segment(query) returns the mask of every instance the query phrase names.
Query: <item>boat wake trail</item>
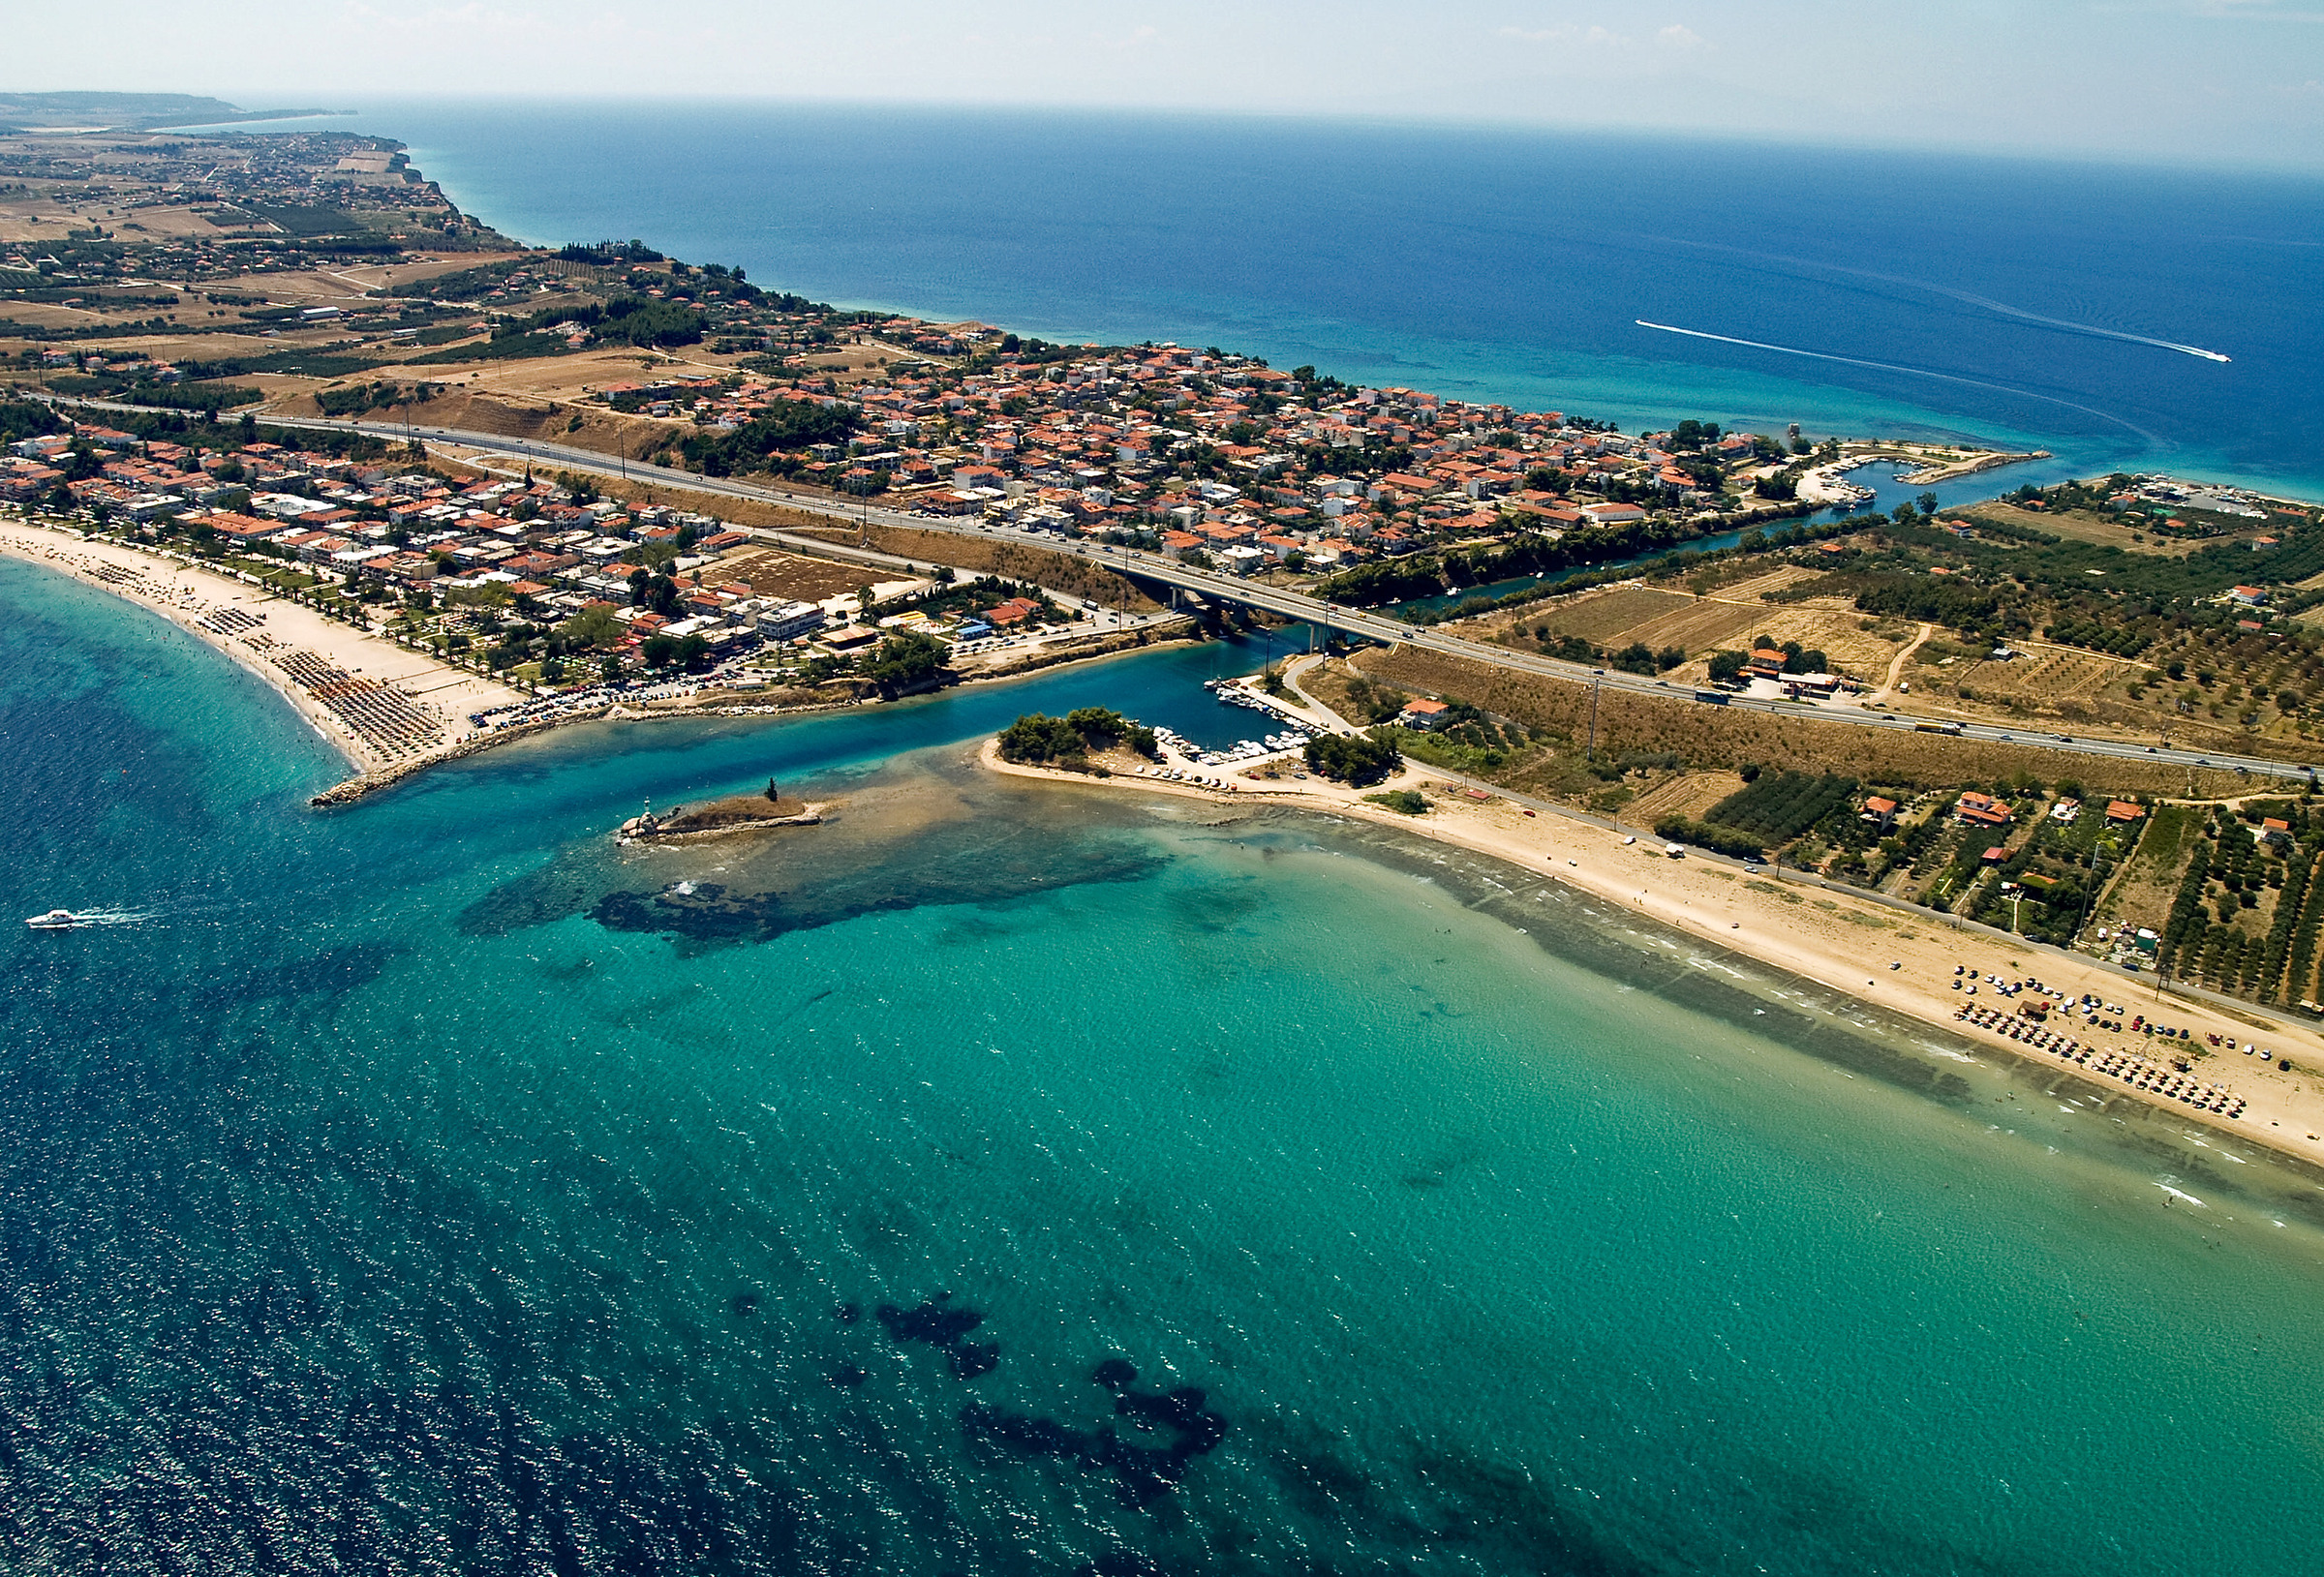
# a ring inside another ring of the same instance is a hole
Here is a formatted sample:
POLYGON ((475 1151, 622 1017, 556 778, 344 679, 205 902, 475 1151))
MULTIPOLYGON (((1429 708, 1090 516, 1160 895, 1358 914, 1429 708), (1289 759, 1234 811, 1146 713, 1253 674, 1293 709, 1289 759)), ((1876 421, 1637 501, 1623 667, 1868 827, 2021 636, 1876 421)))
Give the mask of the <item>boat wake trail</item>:
POLYGON ((1676 244, 1708 250, 1723 251, 1766 261, 1848 275, 1939 294, 2003 316, 2074 333, 2153 347, 2221 364, 2232 363, 2230 355, 2205 348, 2043 315, 1963 290, 1926 281, 1837 264, 1758 252, 1669 236, 1676 244))
POLYGON ((2225 353, 2190 345, 2040 315, 1971 293, 1944 287, 1882 275, 1866 275, 1873 278, 1923 288, 2008 317, 2086 335, 2149 346, 2222 364, 2230 363, 2232 358, 2225 353))
POLYGON ((132 926, 140 925, 154 918, 151 910, 98 909, 75 912, 75 921, 78 926, 132 926))
POLYGON ((2089 414, 2125 429, 2156 448, 2167 447, 2158 437, 2117 415, 2058 397, 1937 371, 1783 346, 1640 319, 1634 319, 1637 326, 1682 336, 1725 343, 1806 358, 1857 366, 1937 379, 2054 404, 2089 414))

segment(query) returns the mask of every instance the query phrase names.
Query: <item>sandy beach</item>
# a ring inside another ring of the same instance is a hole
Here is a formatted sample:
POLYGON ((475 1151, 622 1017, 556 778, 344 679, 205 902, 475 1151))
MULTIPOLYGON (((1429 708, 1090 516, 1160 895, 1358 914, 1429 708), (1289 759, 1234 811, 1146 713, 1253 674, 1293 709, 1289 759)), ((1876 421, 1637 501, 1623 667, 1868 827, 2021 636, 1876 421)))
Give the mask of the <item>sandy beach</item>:
POLYGON ((330 619, 263 588, 209 567, 12 517, 0 517, 0 553, 65 573, 156 613, 227 655, 271 685, 363 775, 399 774, 468 748, 480 732, 469 720, 470 713, 524 699, 512 688, 330 619))
MULTIPOLYGON (((1233 787, 1216 789, 1120 773, 1110 778, 1005 763, 988 741, 979 757, 990 771, 1091 789, 1190 797, 1220 804, 1279 805, 1383 825, 1506 861, 1815 984, 1942 1028, 1991 1061, 2046 1069, 2058 1088, 2144 1103, 2183 1120, 2191 1134, 2211 1128, 2324 1168, 2324 1035, 2176 995, 2156 996, 2155 985, 2077 956, 1951 926, 1942 917, 1904 914, 1819 885, 1693 857, 1669 859, 1661 843, 1538 802, 1523 804, 1408 762, 1387 782, 1361 791, 1315 778, 1251 779, 1238 769, 1204 769, 1233 787), (2174 1056, 2190 1060, 2192 1083, 2231 1093, 2228 1115, 2128 1081, 1961 1017, 1964 1008, 1995 1009, 2030 1036, 2013 1000, 1981 978, 2037 980, 2076 1000, 2086 992, 2122 1007, 2121 1022, 2143 1014, 2190 1033, 2178 1041, 2092 1028, 2053 1011, 2053 1035, 2145 1064, 2166 1084, 2174 1056), (1429 799, 1428 813, 1412 817, 1365 801, 1365 793, 1416 789, 1429 799)), ((165 617, 266 681, 367 778, 392 778, 479 745, 467 713, 520 699, 510 688, 362 632, 228 574, 117 544, 0 516, 0 552, 72 575, 165 617)), ((1284 696, 1285 708, 1331 728, 1347 726, 1307 697, 1284 696)))
POLYGON ((1254 808, 1278 805, 1384 825, 1501 860, 1824 987, 1940 1027, 1989 1062, 2045 1072, 2053 1092, 2145 1104, 2183 1121, 2189 1136, 2214 1131, 2324 1168, 2324 1037, 2305 1028, 2263 1028, 2207 1004, 2155 991, 2153 979, 2132 978, 2073 955, 1952 928, 1942 917, 1905 915, 1817 885, 1746 872, 1697 857, 1669 859, 1662 842, 1543 806, 1533 811, 1496 793, 1480 802, 1442 773, 1408 762, 1386 782, 1362 790, 1312 778, 1248 781, 1226 769, 1201 769, 1236 785, 1224 791, 1117 773, 1110 778, 1003 762, 994 742, 986 742, 978 759, 993 772, 1099 791, 1174 795, 1254 808), (1966 1007, 1991 1008, 2013 1018, 2033 992, 2011 999, 1978 978, 1988 974, 2018 982, 2032 977, 2076 1000, 2087 991, 2122 1008, 2125 1027, 2140 1013, 2191 1033, 2184 1041, 2092 1029, 2053 1009, 2058 1033, 2089 1046, 2138 1057, 2167 1078, 2174 1055, 2191 1061, 2194 1083, 2217 1085, 2245 1103, 2240 1117, 2199 1109, 2169 1095, 2085 1067, 1955 1016, 1966 1007), (1417 789, 1431 802, 1424 815, 1405 815, 1364 801, 1365 794, 1417 789), (2240 1048, 2253 1043, 2274 1054, 2267 1060, 2240 1048))

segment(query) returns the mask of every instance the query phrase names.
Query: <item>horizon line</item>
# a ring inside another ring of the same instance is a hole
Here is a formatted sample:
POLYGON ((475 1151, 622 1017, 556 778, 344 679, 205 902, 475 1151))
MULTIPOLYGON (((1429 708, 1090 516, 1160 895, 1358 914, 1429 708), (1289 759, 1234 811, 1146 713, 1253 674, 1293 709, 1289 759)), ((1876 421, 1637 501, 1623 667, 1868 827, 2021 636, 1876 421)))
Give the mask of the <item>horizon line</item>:
MULTIPOLYGON (((359 95, 368 105, 282 116, 284 120, 390 113, 400 106, 448 105, 523 106, 606 105, 744 108, 1095 117, 1104 119, 1327 126, 1355 129, 1577 137, 1945 159, 1973 159, 2017 166, 2049 165, 2163 172, 2225 172, 2263 177, 2324 179, 2324 152, 2303 158, 2119 150, 2071 144, 2032 147, 2011 143, 1913 138, 1906 136, 1819 136, 1804 131, 1571 121, 1549 118, 1437 112, 1365 112, 1312 106, 1281 109, 1168 105, 826 95, 597 90, 562 92, 482 91, 412 91, 381 96, 374 90, 309 86, 304 94, 347 100, 359 95)), ((82 88, 75 89, 0 89, 0 97, 12 93, 176 93, 183 90, 82 88)), ((234 122, 192 122, 164 130, 232 126, 234 122)))

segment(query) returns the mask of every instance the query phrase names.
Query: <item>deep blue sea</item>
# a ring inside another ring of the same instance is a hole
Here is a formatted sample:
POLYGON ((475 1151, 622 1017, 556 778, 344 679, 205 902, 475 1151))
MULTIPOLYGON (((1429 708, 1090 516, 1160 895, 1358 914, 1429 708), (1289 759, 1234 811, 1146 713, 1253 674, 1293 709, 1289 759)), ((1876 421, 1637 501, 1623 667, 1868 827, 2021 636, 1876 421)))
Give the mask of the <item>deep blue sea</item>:
POLYGON ((491 105, 382 98, 338 125, 398 137, 462 207, 533 243, 636 236, 685 258, 744 264, 757 283, 842 304, 985 320, 1054 339, 1217 345, 1349 379, 1613 419, 1634 432, 1690 415, 1760 431, 1958 437, 2056 452, 2057 464, 2006 471, 1992 487, 2124 468, 2217 478, 2324 500, 2324 179, 1646 137, 1300 121, 824 106, 541 102, 491 105), (1648 330, 1638 318, 1726 341, 1648 330))
MULTIPOLYGON (((268 689, 158 619, 42 569, 0 569, 0 1564, 34 1573, 1266 1573, 2307 1574, 2324 1509, 2324 1197, 2256 1152, 2072 1107, 1955 1046, 1511 867, 1329 819, 994 781, 972 769, 973 744, 1018 713, 1103 703, 1222 743, 1245 727, 1198 685, 1263 653, 1211 645, 816 718, 594 725, 499 748, 334 814, 305 804, 343 766, 268 689), (619 848, 606 834, 635 809, 764 785, 838 802, 826 826, 690 850, 619 848), (56 935, 8 925, 53 905, 107 909, 118 923, 56 935)), ((1341 375, 1616 418, 1968 436, 2057 449, 2040 477, 2131 464, 2323 492, 2316 183, 1572 136, 945 111, 407 104, 346 122, 404 138, 464 206, 535 241, 632 235, 807 294, 1075 338, 1216 343, 1341 375), (1855 359, 1825 361, 1636 328, 1636 318, 1855 359), (2096 330, 2221 350, 2225 364, 2096 330)))
POLYGON ((1948 1044, 1509 867, 1329 819, 992 780, 969 764, 974 743, 1017 712, 1104 702, 1216 739, 1237 730, 1197 682, 1250 652, 1180 648, 913 704, 799 719, 597 725, 502 747, 333 814, 305 804, 342 767, 272 692, 158 619, 48 572, 0 561, 0 917, 104 906, 119 923, 62 934, 0 931, 0 1545, 8 1570, 51 1573, 1593 1574, 2308 1574, 2324 1513, 2324 1206, 2315 1188, 2232 1144, 2071 1107, 1948 1044), (690 850, 619 848, 607 833, 638 807, 763 785, 838 802, 826 826, 690 850))

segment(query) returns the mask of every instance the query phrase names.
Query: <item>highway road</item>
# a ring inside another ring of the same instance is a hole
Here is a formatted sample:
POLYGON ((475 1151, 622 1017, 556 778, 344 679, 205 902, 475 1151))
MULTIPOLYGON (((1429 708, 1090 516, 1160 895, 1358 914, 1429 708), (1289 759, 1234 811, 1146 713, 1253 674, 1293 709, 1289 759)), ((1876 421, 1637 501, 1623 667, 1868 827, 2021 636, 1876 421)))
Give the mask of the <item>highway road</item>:
MULTIPOLYGON (((1244 581, 1138 550, 862 503, 610 458, 596 451, 475 432, 404 424, 268 416, 270 425, 316 430, 355 431, 389 440, 413 439, 491 451, 573 471, 655 482, 674 489, 771 503, 846 523, 864 523, 1014 541, 1070 556, 1211 600, 1238 603, 1322 628, 1612 691, 1689 701, 1695 691, 1663 680, 1574 663, 1469 640, 1427 625, 1412 625, 1386 614, 1338 606, 1299 592, 1244 581)), ((2262 777, 2303 781, 2315 776, 2310 765, 1980 723, 1965 723, 1956 738, 2036 746, 2074 755, 2223 769, 2262 777)), ((1732 710, 1797 715, 1882 730, 1911 729, 1920 718, 1850 705, 1734 696, 1724 703, 1732 710)), ((129 409, 101 402, 59 402, 129 409)))

